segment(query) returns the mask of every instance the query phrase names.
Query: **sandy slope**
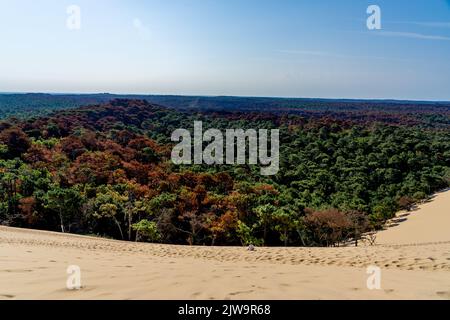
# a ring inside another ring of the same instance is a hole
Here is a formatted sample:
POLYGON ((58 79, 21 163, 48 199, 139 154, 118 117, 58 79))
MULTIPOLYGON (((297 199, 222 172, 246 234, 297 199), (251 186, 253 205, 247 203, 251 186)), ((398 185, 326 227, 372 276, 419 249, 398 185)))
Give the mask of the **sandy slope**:
POLYGON ((386 244, 373 247, 345 248, 261 248, 254 252, 249 252, 242 248, 188 247, 130 243, 70 235, 0 227, 0 299, 414 299, 450 299, 450 247, 448 214, 450 191, 438 195, 434 200, 412 214, 404 223, 379 235, 380 242, 386 244), (68 265, 77 265, 81 267, 83 288, 78 291, 67 291, 66 286, 68 265), (370 291, 366 285, 366 269, 370 264, 382 268, 382 289, 370 291))
POLYGON ((397 217, 392 221, 394 226, 385 231, 378 233, 377 240, 377 244, 401 244, 420 243, 443 242, 450 241, 450 190, 436 195, 429 201, 411 212, 400 212, 397 217))

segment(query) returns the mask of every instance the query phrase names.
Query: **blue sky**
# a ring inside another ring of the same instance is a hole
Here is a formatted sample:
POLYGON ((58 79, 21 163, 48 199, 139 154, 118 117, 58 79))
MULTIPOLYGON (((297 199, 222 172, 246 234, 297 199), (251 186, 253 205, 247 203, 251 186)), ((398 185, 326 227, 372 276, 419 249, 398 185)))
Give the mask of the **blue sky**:
POLYGON ((371 0, 318 0, 314 1, 294 0, 81 0, 0 0, 0 92, 68 92, 87 93, 94 92, 166 94, 352 98, 386 98, 428 100, 450 100, 450 0, 371 0), (366 26, 367 7, 372 4, 380 5, 382 15, 382 30, 369 31, 366 26), (74 4, 81 8, 81 29, 76 31, 66 28, 67 7, 74 4))

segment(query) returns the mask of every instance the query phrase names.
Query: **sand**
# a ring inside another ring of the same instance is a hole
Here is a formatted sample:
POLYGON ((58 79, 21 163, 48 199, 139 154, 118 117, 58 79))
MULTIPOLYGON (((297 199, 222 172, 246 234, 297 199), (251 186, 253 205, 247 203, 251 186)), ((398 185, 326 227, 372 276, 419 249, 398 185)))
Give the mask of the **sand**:
POLYGON ((124 242, 88 237, 47 232, 0 227, 0 300, 19 299, 208 299, 244 300, 251 299, 415 299, 450 299, 450 191, 436 195, 432 202, 426 203, 410 214, 404 222, 379 234, 379 244, 372 246, 329 248, 258 248, 253 252, 240 248, 174 246, 124 242), (67 268, 71 265, 80 266, 82 287, 78 290, 67 290, 67 268), (381 268, 381 289, 369 290, 367 286, 367 267, 372 265, 381 268))
POLYGON ((400 244, 423 243, 450 242, 450 191, 448 190, 437 194, 425 203, 420 205, 410 212, 403 211, 398 214, 396 218, 391 221, 392 226, 386 230, 378 233, 377 240, 377 244, 400 244))

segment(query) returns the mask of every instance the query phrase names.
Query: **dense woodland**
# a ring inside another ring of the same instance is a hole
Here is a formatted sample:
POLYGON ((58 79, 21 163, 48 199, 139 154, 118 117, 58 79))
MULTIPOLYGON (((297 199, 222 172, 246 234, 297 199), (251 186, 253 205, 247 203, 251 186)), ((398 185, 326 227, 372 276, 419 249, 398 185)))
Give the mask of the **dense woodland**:
POLYGON ((0 224, 101 236, 118 239, 176 244, 207 245, 330 246, 359 239, 364 232, 379 228, 400 209, 408 209, 434 192, 450 186, 450 145, 449 106, 433 103, 422 109, 389 102, 379 110, 375 108, 351 110, 336 106, 329 110, 311 108, 308 112, 291 112, 282 108, 255 111, 217 110, 188 110, 168 108, 141 100, 116 100, 107 103, 54 112, 50 115, 20 120, 12 119, 0 122, 0 224), (202 120, 205 127, 224 129, 230 128, 281 129, 280 170, 277 175, 266 177, 260 175, 259 167, 254 165, 232 166, 175 166, 170 160, 172 131, 179 128, 192 128, 194 120, 202 120))
POLYGON ((27 94, 0 94, 0 119, 15 117, 22 119, 50 114, 55 111, 95 104, 103 104, 115 99, 145 100, 152 103, 183 111, 206 112, 266 112, 281 115, 286 114, 297 115, 309 118, 317 118, 330 117, 334 119, 347 120, 351 119, 361 124, 365 122, 369 124, 378 121, 391 124, 413 125, 422 127, 445 128, 450 128, 450 102, 429 102, 385 100, 351 100, 291 98, 226 97, 182 96, 148 95, 128 95, 96 94, 52 94, 31 93, 27 94))

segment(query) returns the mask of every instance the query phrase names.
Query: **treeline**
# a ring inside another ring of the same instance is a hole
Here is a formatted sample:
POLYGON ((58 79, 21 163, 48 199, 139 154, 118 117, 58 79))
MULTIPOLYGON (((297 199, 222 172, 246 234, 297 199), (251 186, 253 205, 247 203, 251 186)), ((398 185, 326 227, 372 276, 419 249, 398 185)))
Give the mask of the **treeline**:
POLYGON ((450 131, 442 129, 424 129, 411 126, 382 124, 375 121, 369 125, 327 116, 319 118, 285 114, 216 112, 179 112, 138 100, 115 100, 110 103, 57 112, 50 116, 21 121, 0 123, 0 223, 7 225, 102 236, 125 240, 200 245, 248 245, 330 246, 349 241, 357 241, 364 232, 378 228, 400 209, 407 209, 436 191, 448 187, 450 183, 450 131), (202 120, 205 128, 279 128, 281 139, 280 172, 274 177, 261 177, 257 166, 193 166, 179 167, 172 164, 169 157, 172 147, 170 136, 174 129, 192 127, 194 120, 202 120))
POLYGON ((100 94, 84 95, 57 95, 37 93, 19 94, 4 94, 0 93, 0 119, 13 118, 27 119, 29 118, 47 115, 55 111, 79 107, 84 105, 100 103, 105 103, 113 99, 109 96, 100 94))
POLYGON ((450 102, 443 102, 376 100, 322 99, 288 98, 236 97, 171 96, 161 95, 128 95, 96 94, 47 94, 31 93, 29 94, 0 94, 0 119, 11 117, 26 119, 50 114, 55 111, 74 108, 87 105, 104 104, 116 99, 143 100, 177 110, 195 112, 240 112, 246 114, 253 112, 275 114, 279 115, 288 114, 318 119, 326 117, 342 120, 347 120, 364 125, 376 122, 391 124, 450 129, 450 102))

